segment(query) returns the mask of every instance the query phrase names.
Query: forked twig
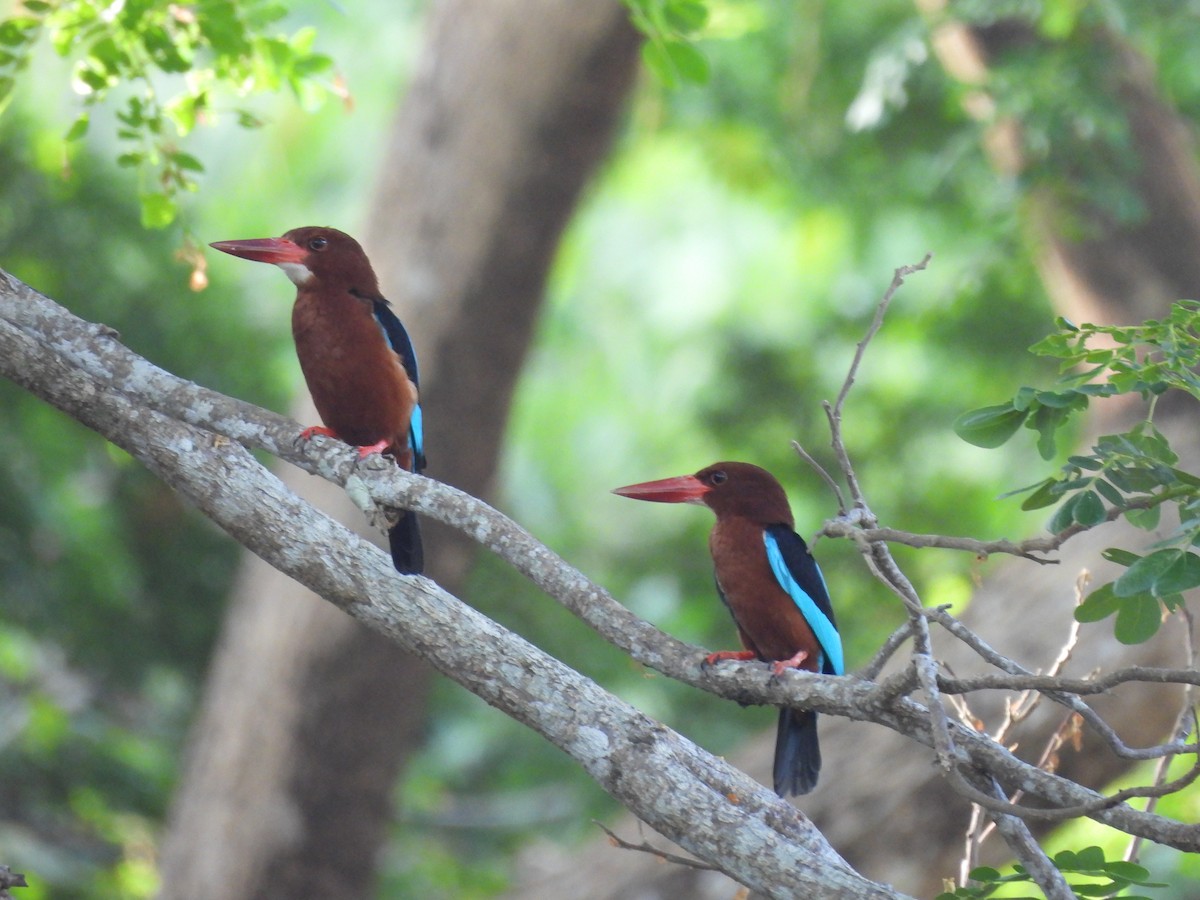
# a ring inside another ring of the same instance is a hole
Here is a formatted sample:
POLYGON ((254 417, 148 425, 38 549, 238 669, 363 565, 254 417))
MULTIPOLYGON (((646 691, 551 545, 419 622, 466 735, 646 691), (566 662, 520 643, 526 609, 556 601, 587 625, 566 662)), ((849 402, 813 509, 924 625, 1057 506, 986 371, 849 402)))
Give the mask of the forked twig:
POLYGON ((635 844, 621 838, 599 821, 592 819, 593 823, 606 834, 615 847, 619 849, 629 850, 646 853, 667 862, 699 870, 722 872, 720 868, 716 866, 691 857, 686 857, 657 848, 643 840, 641 844, 635 844))

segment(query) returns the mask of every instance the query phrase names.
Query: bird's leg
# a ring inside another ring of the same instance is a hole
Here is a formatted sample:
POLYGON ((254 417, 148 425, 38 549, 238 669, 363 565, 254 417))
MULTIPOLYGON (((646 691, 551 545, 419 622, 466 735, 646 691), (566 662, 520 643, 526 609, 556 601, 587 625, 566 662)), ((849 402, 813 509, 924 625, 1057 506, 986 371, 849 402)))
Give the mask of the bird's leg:
POLYGON ((361 446, 357 447, 360 459, 362 459, 374 453, 381 453, 390 446, 391 441, 385 438, 374 444, 361 446))
POLYGON ((302 430, 299 436, 299 440, 305 441, 310 439, 316 435, 320 435, 340 439, 339 435, 330 428, 323 426, 311 426, 302 430))
POLYGON ((758 654, 751 650, 743 650, 741 651, 719 651, 708 654, 705 658, 704 663, 705 666, 714 664, 721 661, 730 660, 746 661, 756 659, 758 654))
MULTIPOLYGON (((304 429, 299 436, 299 440, 306 441, 317 435, 326 436, 341 440, 337 432, 325 426, 311 426, 304 429)), ((390 441, 385 438, 374 444, 361 446, 356 446, 360 459, 365 458, 374 453, 381 453, 390 446, 390 441)))
POLYGON ((804 650, 799 650, 796 654, 785 660, 780 660, 771 662, 771 669, 774 676, 780 676, 785 671, 790 668, 798 668, 809 656, 808 652, 804 650))

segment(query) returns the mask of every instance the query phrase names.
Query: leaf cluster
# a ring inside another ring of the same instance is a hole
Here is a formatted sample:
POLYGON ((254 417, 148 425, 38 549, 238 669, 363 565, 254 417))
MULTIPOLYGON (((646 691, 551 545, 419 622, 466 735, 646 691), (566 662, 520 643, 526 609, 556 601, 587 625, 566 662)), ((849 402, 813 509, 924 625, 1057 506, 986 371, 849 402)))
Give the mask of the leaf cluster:
MULTIPOLYGON (((1050 858, 1057 870, 1067 875, 1080 876, 1095 880, 1071 883, 1071 888, 1077 897, 1100 898, 1113 897, 1129 887, 1157 888, 1168 887, 1165 883, 1151 881, 1148 870, 1137 864, 1123 860, 1107 860, 1101 846, 1090 846, 1078 851, 1064 850, 1050 858)), ((1037 884, 1023 866, 1015 865, 1011 873, 1004 874, 992 867, 977 867, 970 872, 969 879, 973 884, 938 895, 937 900, 981 900, 992 895, 1002 886, 1012 884, 1037 884)), ((1147 896, 1125 895, 1130 900, 1151 900, 1147 896)), ((1027 895, 1016 900, 1039 900, 1039 896, 1027 895)))
POLYGON ((703 0, 625 0, 633 23, 647 39, 642 49, 642 58, 646 65, 668 87, 676 87, 682 82, 706 84, 710 76, 709 62, 691 42, 709 20, 709 9, 703 0))
POLYGON ((1096 621, 1115 614, 1117 639, 1136 644, 1154 636, 1161 621, 1161 605, 1172 611, 1182 604, 1181 592, 1200 585, 1200 556, 1184 548, 1200 545, 1200 477, 1180 467, 1178 456, 1152 420, 1159 397, 1172 390, 1200 399, 1200 381, 1194 369, 1200 362, 1200 302, 1178 301, 1165 318, 1133 326, 1077 326, 1060 317, 1057 331, 1030 348, 1033 353, 1059 360, 1060 379, 1049 391, 1023 386, 1009 402, 964 413, 954 425, 957 432, 965 441, 986 448, 999 447, 1024 427, 1038 432, 1038 449, 1046 460, 1055 457, 1060 430, 1074 413, 1086 410, 1094 399, 1136 394, 1147 406, 1146 418, 1124 433, 1100 436, 1088 453, 1069 456, 1061 471, 1015 493, 1029 492, 1021 507, 1029 511, 1059 504, 1047 527, 1055 534, 1070 534, 1121 516, 1140 529, 1158 528, 1164 504, 1175 507, 1180 524, 1159 541, 1158 548, 1146 556, 1115 548, 1105 551, 1105 558, 1128 568, 1120 578, 1095 590, 1075 612, 1079 622, 1096 621))
MULTIPOLYGON (((214 120, 219 98, 226 94, 238 97, 289 87, 301 101, 318 102, 327 90, 319 79, 333 67, 331 58, 313 51, 315 31, 305 28, 288 37, 269 32, 287 12, 286 6, 273 0, 202 0, 193 4, 168 3, 163 0, 133 0, 115 5, 99 0, 60 2, 25 0, 20 12, 0 22, 0 112, 12 99, 18 73, 27 66, 39 38, 44 32, 58 55, 73 62, 72 85, 85 107, 64 135, 67 143, 81 139, 89 130, 92 109, 107 101, 114 90, 125 88, 127 95, 117 109, 117 135, 124 145, 117 163, 138 170, 142 179, 139 194, 143 226, 163 229, 176 218, 179 193, 196 190, 195 176, 204 170, 201 161, 177 145, 199 124, 214 120)), ((261 122, 245 107, 232 108, 241 126, 254 128, 261 122)))

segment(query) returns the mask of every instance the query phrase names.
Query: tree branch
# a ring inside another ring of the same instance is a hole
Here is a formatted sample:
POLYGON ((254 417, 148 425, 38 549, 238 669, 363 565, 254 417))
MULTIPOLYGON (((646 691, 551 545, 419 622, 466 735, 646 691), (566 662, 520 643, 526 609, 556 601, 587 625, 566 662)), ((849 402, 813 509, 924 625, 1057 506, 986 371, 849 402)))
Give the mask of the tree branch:
MULTIPOLYGON (((940 717, 943 739, 935 742, 930 708, 906 696, 911 686, 886 695, 870 680, 792 672, 774 680, 765 664, 745 663, 702 669, 703 651, 672 638, 635 616, 506 517, 455 489, 370 459, 360 463, 352 450, 332 441, 296 445, 297 424, 168 375, 116 343, 110 330, 84 322, 0 271, 0 370, 133 453, 259 555, 397 642, 431 660, 439 669, 567 750, 616 798, 661 832, 738 879, 768 893, 836 884, 845 896, 894 896, 851 872, 802 816, 754 783, 422 579, 397 577, 381 554, 297 500, 236 444, 216 439, 214 433, 269 452, 342 485, 363 509, 403 505, 456 527, 504 559, 634 659, 678 680, 744 703, 792 705, 892 728, 927 746, 939 745, 951 765, 986 772, 1008 791, 1023 790, 1054 809, 1086 808, 1092 817, 1129 833, 1185 850, 1200 850, 1200 829, 1128 807, 1023 761, 985 735, 940 717), (735 847, 690 832, 695 821, 734 822, 739 836, 735 847), (486 655, 456 649, 477 646, 497 648, 486 655), (797 855, 806 855, 810 865, 797 867, 797 855)), ((933 609, 911 619, 924 625, 933 609)))
MULTIPOLYGON (((422 577, 396 575, 385 554, 293 495, 241 445, 146 406, 139 393, 149 384, 171 378, 117 344, 109 331, 88 326, 63 312, 44 344, 26 330, 31 320, 48 312, 47 301, 0 272, 0 371, 128 451, 254 553, 373 629, 429 660, 439 671, 539 733, 569 754, 609 793, 660 832, 753 889, 777 898, 807 894, 853 898, 891 898, 901 896, 854 873, 801 813, 741 773, 646 716, 422 577), (99 378, 70 361, 90 355, 99 378), (82 325, 84 346, 74 346, 67 333, 82 325), (693 827, 696 821, 723 823, 720 829, 693 827)), ((290 443, 277 420, 269 424, 229 423, 223 402, 197 413, 210 397, 181 381, 171 393, 192 396, 185 415, 203 418, 213 413, 233 431, 280 448, 290 443)), ((357 469, 349 447, 301 448, 304 456, 321 467, 357 469)))

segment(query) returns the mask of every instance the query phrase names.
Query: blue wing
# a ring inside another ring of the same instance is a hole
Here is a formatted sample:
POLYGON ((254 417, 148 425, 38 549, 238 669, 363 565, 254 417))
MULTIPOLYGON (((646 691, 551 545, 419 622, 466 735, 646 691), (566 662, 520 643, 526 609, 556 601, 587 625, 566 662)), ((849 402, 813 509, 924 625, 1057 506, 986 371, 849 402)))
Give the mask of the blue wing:
MULTIPOLYGON (((372 310, 374 317, 391 349, 397 354, 410 380, 419 392, 419 372, 415 352, 408 334, 402 323, 392 310, 389 302, 381 297, 372 297, 372 310)), ((419 404, 414 409, 411 417, 408 444, 413 453, 413 470, 418 473, 422 472, 426 465, 423 441, 423 425, 421 408, 419 404)))
POLYGON ((764 539, 768 558, 772 571, 781 587, 790 595, 813 630, 822 650, 821 671, 826 674, 844 675, 843 649, 825 582, 818 566, 803 540, 787 526, 777 524, 764 528, 764 539))

